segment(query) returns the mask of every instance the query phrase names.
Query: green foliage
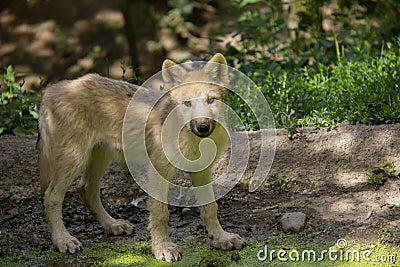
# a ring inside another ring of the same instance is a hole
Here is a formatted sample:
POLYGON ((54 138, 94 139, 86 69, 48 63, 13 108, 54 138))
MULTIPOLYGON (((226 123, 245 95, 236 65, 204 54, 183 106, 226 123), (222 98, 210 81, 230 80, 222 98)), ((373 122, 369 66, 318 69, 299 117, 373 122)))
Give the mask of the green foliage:
POLYGON ((279 127, 288 127, 294 124, 298 127, 315 126, 325 126, 347 122, 353 124, 379 124, 400 122, 400 72, 400 51, 398 46, 394 47, 390 43, 380 58, 375 58, 370 62, 363 61, 359 62, 348 62, 330 67, 319 64, 317 73, 314 69, 307 68, 294 72, 287 72, 283 75, 271 74, 258 82, 264 83, 263 90, 275 115, 276 123, 279 127))
MULTIPOLYGON (((400 25, 395 25, 382 15, 384 11, 394 20, 400 17, 400 2, 391 0, 374 3, 367 7, 360 1, 324 1, 306 0, 283 3, 279 0, 263 1, 231 0, 231 11, 239 17, 233 27, 236 32, 232 41, 227 44, 224 52, 229 63, 236 66, 253 80, 261 89, 268 101, 278 128, 284 127, 292 131, 299 127, 335 125, 339 123, 364 124, 379 124, 400 122, 400 59, 399 40, 393 39, 400 34, 400 25), (331 11, 331 15, 326 15, 327 11, 331 11)), ((227 102, 245 122, 245 129, 257 129, 257 123, 248 106, 241 101, 228 97, 227 102)))
POLYGON ((163 19, 164 23, 175 33, 180 35, 193 29, 194 25, 188 20, 188 16, 192 14, 193 10, 193 1, 189 0, 168 0, 167 3, 171 8, 167 15, 163 19))
MULTIPOLYGON (((362 61, 356 62, 350 61, 331 66, 319 64, 315 68, 305 67, 299 70, 281 70, 278 74, 267 70, 262 71, 248 72, 249 77, 259 85, 267 100, 274 115, 275 123, 278 128, 291 128, 314 126, 327 126, 341 123, 360 124, 383 124, 400 122, 400 50, 398 44, 393 45, 389 42, 379 58, 375 58, 370 61, 362 61)), ((243 117, 246 125, 255 126, 253 118, 246 115, 250 112, 248 107, 244 108, 242 104, 231 101, 227 103, 241 114, 245 113, 243 117)))
POLYGON ((245 0, 231 0, 231 4, 232 12, 238 15, 237 21, 235 27, 235 32, 234 37, 240 36, 240 42, 227 43, 225 54, 229 63, 239 63, 240 70, 246 73, 252 70, 270 68, 276 68, 274 57, 280 44, 280 36, 286 32, 286 24, 282 17, 279 16, 281 4, 279 0, 268 1, 269 13, 264 12, 259 10, 265 10, 265 2, 253 0, 249 1, 245 0))
POLYGON ((230 62, 234 62, 239 65, 241 70, 246 73, 260 69, 268 69, 274 72, 278 72, 282 69, 293 69, 308 66, 314 66, 320 63, 327 65, 335 64, 345 60, 364 60, 372 56, 379 55, 382 44, 391 41, 400 34, 400 25, 389 21, 397 21, 400 17, 400 3, 394 0, 378 1, 367 6, 363 1, 323 1, 307 0, 283 2, 279 0, 263 1, 231 0, 231 12, 237 15, 238 19, 231 29, 226 28, 224 34, 229 34, 233 29, 235 33, 232 37, 239 37, 239 41, 235 38, 227 44, 225 54, 230 62))
MULTIPOLYGON (((400 57, 399 40, 393 40, 400 35, 400 24, 392 22, 400 18, 400 2, 396 0, 374 1, 322 1, 310 0, 294 1, 230 0, 231 5, 225 8, 238 19, 232 23, 222 23, 222 28, 218 35, 231 34, 232 41, 227 44, 223 52, 231 66, 237 67, 251 78, 267 99, 278 128, 287 128, 293 134, 298 127, 317 126, 327 126, 342 123, 361 124, 379 124, 400 122, 400 57), (326 10, 332 11, 328 16, 326 10)), ((10 65, 5 74, 1 76, 7 89, 0 94, 0 134, 29 134, 36 133, 38 94, 30 90, 23 91, 15 79, 25 74, 15 74, 10 65)), ((179 36, 187 38, 193 34, 193 25, 190 21, 196 10, 196 3, 215 4, 208 0, 195 1, 189 0, 167 0, 170 10, 162 22, 179 36)), ((253 130, 261 128, 249 105, 232 93, 225 101, 235 110, 244 125, 233 125, 237 129, 253 130)), ((247 98, 258 97, 254 93, 255 87, 248 88, 244 86, 241 91, 247 98)), ((88 57, 92 58, 102 53, 101 48, 96 46, 88 57)), ((213 42, 221 40, 220 36, 210 36, 210 49, 214 51, 213 42)), ((125 63, 121 63, 123 70, 122 79, 127 79, 125 63)), ((133 79, 141 84, 140 78, 133 71, 133 79)), ((67 50, 62 43, 58 50, 67 50)))
POLYGON ((375 167, 371 174, 367 173, 367 182, 372 185, 379 186, 384 184, 387 179, 391 178, 399 178, 400 170, 400 169, 396 168, 395 167, 393 162, 391 161, 386 161, 386 162, 375 167))
POLYGON ((0 134, 9 134, 18 135, 33 134, 37 133, 38 108, 38 104, 40 97, 38 93, 32 90, 22 90, 23 83, 17 83, 15 78, 23 77, 27 74, 16 74, 11 65, 7 67, 7 68, 4 74, 0 75, 0 77, 3 81, 6 90, 1 92, 0 93, 0 134))
MULTIPOLYGON (((130 82, 134 83, 138 85, 142 85, 144 81, 143 77, 140 74, 139 75, 137 70, 135 70, 132 64, 131 60, 127 61, 129 62, 121 61, 120 63, 120 67, 122 71, 121 80, 130 82), (126 74, 128 69, 132 70, 131 71, 131 77, 127 77, 126 74)), ((109 77, 109 73, 107 76, 109 77)))

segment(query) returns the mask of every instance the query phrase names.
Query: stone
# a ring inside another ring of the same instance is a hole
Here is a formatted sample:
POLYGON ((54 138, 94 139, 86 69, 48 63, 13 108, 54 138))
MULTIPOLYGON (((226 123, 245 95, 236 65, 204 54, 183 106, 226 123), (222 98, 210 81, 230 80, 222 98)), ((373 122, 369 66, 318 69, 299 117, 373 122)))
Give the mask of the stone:
POLYGON ((190 214, 191 213, 191 209, 189 208, 183 208, 182 210, 182 214, 185 215, 190 214))
POLYGON ((288 231, 299 232, 305 225, 306 218, 306 214, 305 214, 301 212, 289 212, 291 213, 286 213, 282 216, 280 221, 282 226, 283 231, 288 232, 288 231))

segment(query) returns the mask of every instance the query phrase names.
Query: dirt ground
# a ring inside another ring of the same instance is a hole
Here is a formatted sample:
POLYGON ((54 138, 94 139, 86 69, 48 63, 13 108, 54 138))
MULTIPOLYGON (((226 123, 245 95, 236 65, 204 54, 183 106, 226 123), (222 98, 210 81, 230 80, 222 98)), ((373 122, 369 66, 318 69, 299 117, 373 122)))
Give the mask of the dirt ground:
MULTIPOLYGON (((315 233, 311 241, 306 235, 304 242, 334 241, 340 238, 352 238, 375 239, 379 230, 385 229, 393 234, 390 242, 399 246, 400 234, 397 229, 400 222, 400 203, 399 180, 394 177, 390 178, 381 186, 367 184, 367 174, 371 174, 377 165, 390 161, 398 168, 400 164, 400 124, 375 126, 353 125, 342 125, 326 128, 309 128, 301 129, 290 139, 287 130, 277 130, 277 149, 272 168, 263 186, 253 193, 249 193, 245 182, 239 184, 230 193, 219 200, 219 215, 224 228, 239 233, 245 237, 262 241, 267 239, 270 233, 281 231, 279 220, 284 213, 290 211, 301 211, 307 215, 306 231, 315 233)), ((44 250, 53 250, 39 191, 36 142, 36 136, 15 137, 11 136, 0 136, 0 255, 8 251, 22 252, 40 247, 44 250)), ((130 202, 145 195, 127 172, 114 163, 107 171, 102 183, 101 192, 106 208, 113 216, 128 219, 136 225, 135 235, 142 240, 149 240, 149 234, 147 230, 148 213, 143 205, 133 206, 130 202)), ((82 240, 115 240, 115 237, 106 236, 99 225, 90 215, 79 198, 75 189, 71 186, 64 203, 64 212, 65 224, 70 232, 82 240)), ((183 213, 181 208, 171 207, 171 219, 170 224, 172 237, 177 240, 182 240, 188 235, 204 239, 204 229, 195 207, 183 213)), ((249 134, 251 145, 259 142, 257 133, 249 134)), ((250 171, 256 164, 257 158, 252 157, 248 166, 250 171)), ((253 146, 252 155, 257 153, 257 146, 253 146)))

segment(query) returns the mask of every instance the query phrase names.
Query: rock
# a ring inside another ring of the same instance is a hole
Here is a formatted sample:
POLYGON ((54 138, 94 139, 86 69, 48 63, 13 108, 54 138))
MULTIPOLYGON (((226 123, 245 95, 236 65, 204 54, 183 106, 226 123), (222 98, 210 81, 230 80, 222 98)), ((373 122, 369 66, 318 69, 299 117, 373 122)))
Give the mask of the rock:
POLYGON ((181 214, 184 216, 199 216, 199 210, 196 208, 184 208, 181 210, 181 214))
POLYGON ((301 212, 291 212, 289 213, 285 213, 282 217, 280 221, 282 226, 282 229, 286 232, 291 231, 295 232, 299 232, 305 225, 306 218, 306 214, 305 214, 301 212))
POLYGON ((190 214, 191 213, 191 209, 189 208, 183 208, 182 210, 182 214, 185 215, 190 214))

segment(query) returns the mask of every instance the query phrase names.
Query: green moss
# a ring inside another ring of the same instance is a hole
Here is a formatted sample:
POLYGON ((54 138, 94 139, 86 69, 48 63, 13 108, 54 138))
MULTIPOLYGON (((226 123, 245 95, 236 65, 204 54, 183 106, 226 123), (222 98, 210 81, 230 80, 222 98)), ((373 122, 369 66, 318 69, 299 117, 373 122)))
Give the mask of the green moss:
POLYGON ((22 266, 41 265, 54 266, 58 265, 79 266, 85 265, 96 266, 214 266, 323 266, 373 266, 379 260, 388 266, 396 266, 396 260, 400 258, 400 247, 389 247, 383 239, 379 238, 374 242, 368 242, 360 240, 347 240, 344 248, 340 250, 336 242, 315 242, 315 236, 306 229, 301 234, 295 234, 273 233, 264 241, 249 240, 248 245, 240 251, 223 251, 212 249, 209 245, 194 239, 187 243, 179 243, 183 256, 182 261, 174 263, 168 263, 154 259, 151 254, 150 241, 138 241, 133 238, 124 238, 116 242, 97 241, 84 243, 85 251, 72 255, 54 252, 43 251, 39 249, 25 254, 14 252, 3 253, 0 260, 0 266, 22 266), (328 250, 337 250, 336 255, 337 259, 333 260, 329 258, 328 250), (362 259, 362 253, 367 251, 369 261, 362 259), (356 250, 361 259, 352 258, 356 250), (294 259, 297 255, 298 261, 291 260, 290 255, 294 259), (263 260, 258 259, 258 255, 266 258, 263 260), (278 252, 281 257, 287 261, 280 260, 278 252), (311 251, 315 251, 315 259, 311 251), (304 251, 304 261, 301 255, 304 251), (346 250, 348 254, 346 261, 346 250))
POLYGON ((0 253, 0 266, 19 266, 21 265, 28 260, 28 258, 21 254, 16 252, 2 252, 4 253, 0 253), (4 264, 6 265, 3 265, 4 264))

